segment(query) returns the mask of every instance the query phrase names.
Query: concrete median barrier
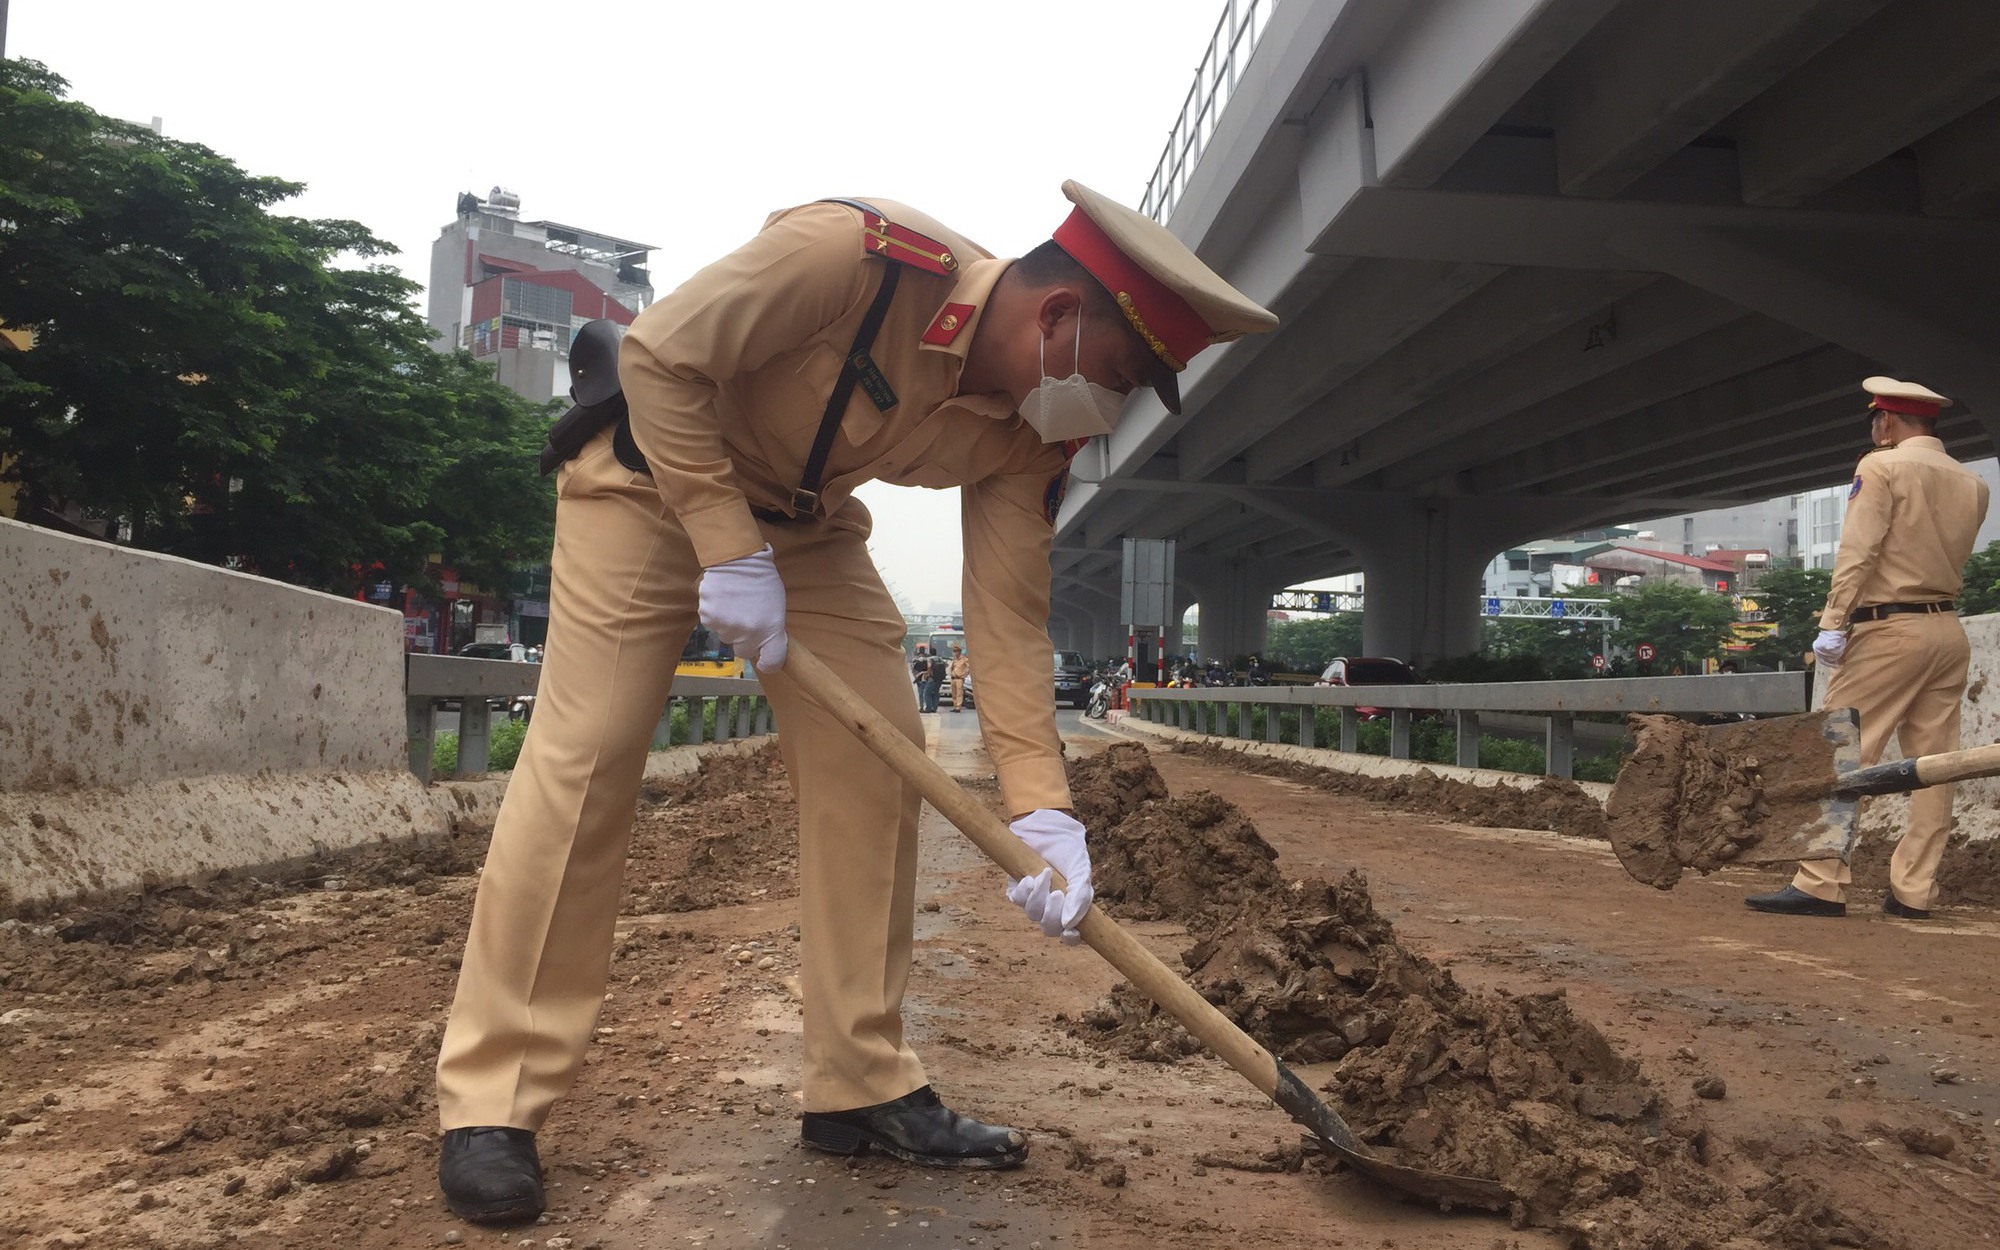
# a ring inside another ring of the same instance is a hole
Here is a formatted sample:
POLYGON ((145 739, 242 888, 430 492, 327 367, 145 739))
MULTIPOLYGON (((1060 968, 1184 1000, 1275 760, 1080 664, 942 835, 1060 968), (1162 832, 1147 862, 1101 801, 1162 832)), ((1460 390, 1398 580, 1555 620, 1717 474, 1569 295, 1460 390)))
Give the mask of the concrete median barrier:
POLYGON ((396 612, 243 574, 0 520, 0 818, 0 907, 277 862, 376 840, 443 833, 448 822, 406 767, 404 744, 402 623, 396 612))

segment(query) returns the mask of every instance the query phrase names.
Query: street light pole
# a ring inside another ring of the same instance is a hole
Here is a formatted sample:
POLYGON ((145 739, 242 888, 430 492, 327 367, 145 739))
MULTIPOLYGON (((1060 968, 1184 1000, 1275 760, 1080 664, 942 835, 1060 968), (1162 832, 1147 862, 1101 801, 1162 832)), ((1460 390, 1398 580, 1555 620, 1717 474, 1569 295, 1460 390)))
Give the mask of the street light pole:
POLYGON ((0 0, 0 59, 5 59, 5 39, 7 22, 8 0, 0 0))

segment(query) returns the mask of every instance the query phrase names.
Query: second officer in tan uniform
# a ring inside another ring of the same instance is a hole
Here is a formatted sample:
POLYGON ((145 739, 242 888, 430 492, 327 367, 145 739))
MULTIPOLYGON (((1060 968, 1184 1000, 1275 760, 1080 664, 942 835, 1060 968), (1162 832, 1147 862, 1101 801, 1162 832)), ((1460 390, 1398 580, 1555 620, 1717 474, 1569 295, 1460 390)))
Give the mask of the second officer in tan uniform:
POLYGON ((1074 210, 1052 240, 1017 261, 998 260, 917 211, 885 201, 821 201, 775 214, 757 236, 639 315, 618 359, 630 428, 605 428, 560 470, 550 629, 535 718, 497 821, 438 1067, 442 1189, 460 1216, 495 1222, 532 1218, 544 1204, 534 1133, 580 1069, 605 989, 629 829, 649 740, 684 641, 698 618, 755 665, 778 719, 780 744, 799 802, 806 1145, 849 1154, 873 1147, 917 1163, 1009 1167, 1026 1155, 1025 1137, 945 1109, 905 1038, 900 1008, 911 959, 919 795, 785 678, 786 647, 793 633, 913 740, 922 740, 901 657, 905 623, 866 552, 870 514, 851 492, 868 480, 961 491, 967 631, 981 641, 981 727, 1018 835, 1071 883, 1057 891, 1046 871, 1007 892, 1045 932, 1070 938, 1091 900, 1085 830, 1072 816, 1048 680, 1051 529, 1077 440, 1109 432, 1128 391, 1149 384, 1178 412, 1177 372, 1203 347, 1276 324, 1153 221, 1069 182, 1074 210))
MULTIPOLYGON (((1872 452, 1861 462, 1852 486, 1830 590, 1814 649, 1819 662, 1835 670, 1826 692, 1826 706, 1858 709, 1864 766, 1878 762, 1892 734, 1907 757, 1958 749, 1961 707, 1970 651, 1954 600, 1989 503, 1987 483, 1949 456, 1934 432, 1938 415, 1951 401, 1923 386, 1886 377, 1870 377, 1862 385, 1870 395, 1872 452)), ((1911 793, 1909 822, 1893 853, 1883 911, 1906 919, 1927 919, 1938 865, 1952 824, 1952 787, 1936 786, 1911 793)), ((1775 893, 1748 897, 1745 904, 1759 911, 1812 916, 1844 916, 1850 868, 1841 860, 1803 861, 1792 883, 1775 893)))

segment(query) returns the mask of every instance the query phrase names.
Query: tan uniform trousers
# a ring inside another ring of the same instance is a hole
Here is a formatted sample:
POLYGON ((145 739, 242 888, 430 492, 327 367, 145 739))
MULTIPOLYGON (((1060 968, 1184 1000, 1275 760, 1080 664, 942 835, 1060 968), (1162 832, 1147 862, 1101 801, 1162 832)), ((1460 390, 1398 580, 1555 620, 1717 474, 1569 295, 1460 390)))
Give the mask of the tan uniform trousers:
MULTIPOLYGON (((1908 758, 1960 748, 1961 701, 1969 667, 1969 643, 1957 616, 1901 614, 1853 626, 1842 664, 1828 683, 1825 707, 1851 706, 1859 710, 1863 766, 1879 763, 1892 733, 1908 758)), ((1890 882, 1896 897, 1911 908, 1929 908, 1936 873, 1952 824, 1953 787, 1944 784, 1910 793, 1909 822, 1890 859, 1890 882)), ((1843 902, 1851 876, 1848 864, 1838 860, 1803 861, 1793 881, 1797 888, 1824 901, 1843 902)))
POLYGON ((953 706, 955 711, 962 711, 964 699, 965 679, 961 677, 951 678, 952 698, 953 706))
MULTIPOLYGON (((537 1130, 581 1069, 604 996, 628 841, 646 755, 686 639, 696 621, 698 567, 690 542, 647 478, 620 466, 605 435, 592 442, 559 480, 550 625, 535 715, 501 809, 479 887, 456 995, 437 1066, 443 1128, 491 1125, 537 1130)), ((904 1041, 900 1008, 911 960, 919 800, 873 754, 777 673, 761 675, 801 813, 799 858, 806 1110, 842 1110, 895 1099, 927 1083, 920 1061, 904 1041)), ((787 589, 788 629, 916 742, 923 740, 901 655, 905 623, 867 555, 868 511, 852 500, 826 523, 763 527, 787 589)))

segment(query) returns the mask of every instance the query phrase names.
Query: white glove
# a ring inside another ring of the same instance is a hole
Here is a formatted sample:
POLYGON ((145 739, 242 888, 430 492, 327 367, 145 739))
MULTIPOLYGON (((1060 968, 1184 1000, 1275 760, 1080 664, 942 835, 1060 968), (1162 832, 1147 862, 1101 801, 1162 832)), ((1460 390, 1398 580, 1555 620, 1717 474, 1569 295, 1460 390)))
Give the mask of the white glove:
POLYGON ((1053 888, 1051 870, 1045 869, 1033 876, 1015 880, 1006 891, 1010 901, 1021 907, 1048 937, 1060 936, 1066 946, 1080 943, 1077 927, 1092 902, 1091 868, 1083 825, 1064 812, 1041 808, 1011 822, 1012 832, 1064 876, 1068 888, 1053 888))
POLYGON ((757 553, 708 568, 699 583, 699 621, 761 672, 782 669, 788 649, 785 589, 776 568, 773 549, 767 544, 757 553))
POLYGON ((1821 630, 1814 643, 1812 649, 1819 663, 1830 670, 1840 666, 1847 642, 1847 635, 1842 631, 1821 630))

